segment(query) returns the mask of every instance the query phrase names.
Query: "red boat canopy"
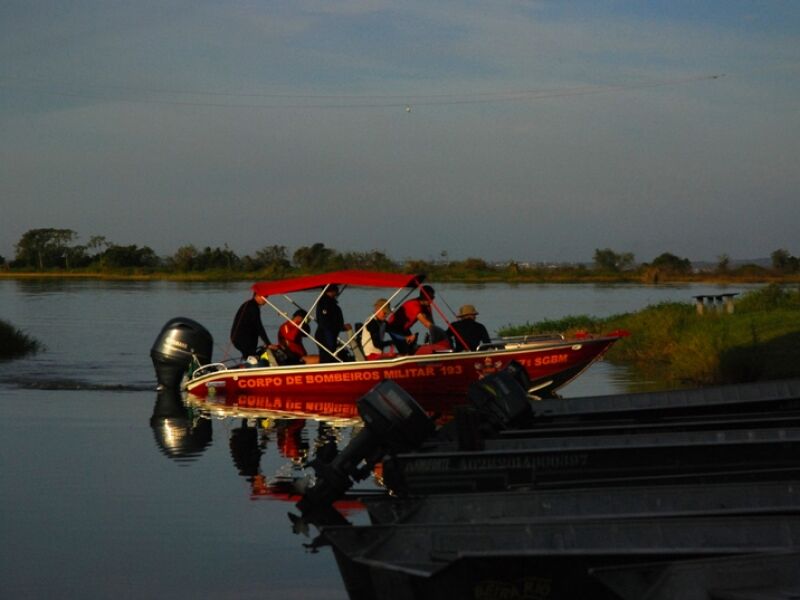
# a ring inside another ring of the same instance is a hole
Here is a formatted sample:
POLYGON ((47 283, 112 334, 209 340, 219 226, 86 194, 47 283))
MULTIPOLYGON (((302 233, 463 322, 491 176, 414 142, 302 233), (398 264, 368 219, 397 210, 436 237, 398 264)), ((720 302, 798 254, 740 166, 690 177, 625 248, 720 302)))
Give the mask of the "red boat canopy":
POLYGON ((397 289, 407 287, 417 287, 424 279, 424 275, 416 274, 400 274, 355 270, 344 270, 323 274, 306 276, 281 280, 255 283, 252 287, 254 293, 265 296, 315 289, 334 284, 341 285, 351 285, 363 287, 381 287, 397 289))

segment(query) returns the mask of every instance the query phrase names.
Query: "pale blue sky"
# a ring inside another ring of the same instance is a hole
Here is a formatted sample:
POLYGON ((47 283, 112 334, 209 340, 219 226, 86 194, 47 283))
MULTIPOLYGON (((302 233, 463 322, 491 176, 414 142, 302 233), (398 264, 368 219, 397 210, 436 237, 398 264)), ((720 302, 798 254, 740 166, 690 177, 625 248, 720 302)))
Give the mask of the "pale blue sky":
POLYGON ((647 262, 665 250, 696 260, 763 257, 779 247, 800 255, 800 1, 599 2, 595 1, 417 2, 298 0, 290 2, 12 1, 0 2, 0 255, 13 259, 13 245, 29 228, 71 228, 86 242, 91 235, 104 235, 113 243, 147 245, 165 256, 183 245, 228 246, 241 255, 275 243, 293 250, 319 241, 338 250, 383 250, 395 259, 480 256, 492 260, 590 261, 595 249, 609 247, 647 262))

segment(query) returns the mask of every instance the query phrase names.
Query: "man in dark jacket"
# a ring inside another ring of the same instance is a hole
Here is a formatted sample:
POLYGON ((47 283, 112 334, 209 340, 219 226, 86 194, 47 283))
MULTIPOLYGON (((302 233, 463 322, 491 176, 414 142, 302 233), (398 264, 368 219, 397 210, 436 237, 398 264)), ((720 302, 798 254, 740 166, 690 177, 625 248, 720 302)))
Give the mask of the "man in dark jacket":
POLYGON ((452 323, 448 332, 454 351, 475 350, 481 342, 489 343, 491 341, 488 333, 484 325, 475 321, 478 313, 473 305, 464 305, 459 308, 457 316, 458 320, 452 323))
POLYGON ((337 300, 339 289, 337 285, 330 285, 317 304, 316 313, 317 328, 315 334, 315 339, 321 346, 319 354, 320 363, 338 362, 333 354, 337 348, 338 336, 340 332, 350 328, 344 321, 343 314, 337 300))
POLYGON ((263 340, 265 345, 271 346, 271 343, 262 323, 260 312, 260 307, 266 303, 266 298, 254 293, 253 297, 242 304, 236 314, 231 329, 230 338, 232 343, 242 354, 243 359, 256 355, 259 337, 263 340))

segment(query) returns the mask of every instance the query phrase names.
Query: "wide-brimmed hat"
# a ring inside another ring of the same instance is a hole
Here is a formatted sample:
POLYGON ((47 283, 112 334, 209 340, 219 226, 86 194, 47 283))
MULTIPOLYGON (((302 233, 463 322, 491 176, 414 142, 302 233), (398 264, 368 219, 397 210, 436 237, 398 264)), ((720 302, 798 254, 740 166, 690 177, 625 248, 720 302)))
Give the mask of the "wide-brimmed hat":
POLYGON ((462 305, 459 309, 457 314, 458 318, 463 318, 469 316, 476 316, 479 314, 474 306, 469 304, 465 304, 467 305, 462 305))

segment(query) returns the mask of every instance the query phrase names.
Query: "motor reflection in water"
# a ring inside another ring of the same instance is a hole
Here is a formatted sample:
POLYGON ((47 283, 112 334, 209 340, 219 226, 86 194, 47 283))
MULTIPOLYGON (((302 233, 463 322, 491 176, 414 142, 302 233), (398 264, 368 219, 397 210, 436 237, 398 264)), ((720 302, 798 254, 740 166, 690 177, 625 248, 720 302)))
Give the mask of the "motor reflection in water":
MULTIPOLYGON (((329 453, 346 444, 361 426, 354 404, 311 400, 299 404, 281 398, 254 396, 241 396, 232 401, 212 396, 202 399, 183 396, 179 391, 166 389, 158 392, 150 423, 159 449, 165 456, 184 466, 197 461, 212 443, 212 423, 216 420, 228 429, 228 446, 233 466, 238 474, 248 483, 250 498, 279 500, 296 503, 312 479, 307 463, 319 453, 329 453), (275 462, 269 454, 271 448, 283 460, 277 468, 265 470, 264 465, 275 462)), ((337 504, 337 508, 346 512, 362 508, 360 503, 345 501, 337 504)))
POLYGON ((175 390, 164 389, 158 392, 150 423, 153 430, 157 447, 168 457, 183 465, 196 460, 212 442, 212 428, 211 423, 208 419, 195 417, 183 403, 180 393, 175 390))

